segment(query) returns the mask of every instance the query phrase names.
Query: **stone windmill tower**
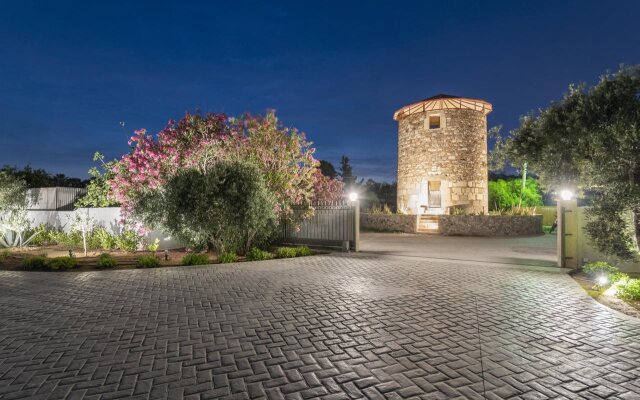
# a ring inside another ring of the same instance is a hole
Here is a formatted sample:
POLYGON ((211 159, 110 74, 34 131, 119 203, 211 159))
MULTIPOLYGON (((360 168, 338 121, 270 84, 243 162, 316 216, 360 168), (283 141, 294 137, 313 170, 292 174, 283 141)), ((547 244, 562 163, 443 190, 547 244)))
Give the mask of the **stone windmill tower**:
MULTIPOLYGON (((441 94, 403 107, 394 113, 394 118, 398 123, 398 146, 397 203, 399 209, 411 214, 428 215, 450 214, 458 208, 470 213, 488 213, 487 116, 492 110, 492 105, 486 101, 441 94)), ((437 217, 430 219, 437 224, 437 217)))

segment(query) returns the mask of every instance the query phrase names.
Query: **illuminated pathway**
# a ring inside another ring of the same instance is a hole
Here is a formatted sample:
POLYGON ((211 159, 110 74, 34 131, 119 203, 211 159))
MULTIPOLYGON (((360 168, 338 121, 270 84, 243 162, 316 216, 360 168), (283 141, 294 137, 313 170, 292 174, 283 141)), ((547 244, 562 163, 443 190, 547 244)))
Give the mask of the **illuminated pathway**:
POLYGON ((483 398, 554 399, 640 398, 640 321, 622 317, 591 300, 568 276, 546 269, 475 262, 436 260, 402 256, 333 254, 296 259, 216 266, 80 273, 0 272, 0 398, 224 398, 370 398, 479 399, 483 398))

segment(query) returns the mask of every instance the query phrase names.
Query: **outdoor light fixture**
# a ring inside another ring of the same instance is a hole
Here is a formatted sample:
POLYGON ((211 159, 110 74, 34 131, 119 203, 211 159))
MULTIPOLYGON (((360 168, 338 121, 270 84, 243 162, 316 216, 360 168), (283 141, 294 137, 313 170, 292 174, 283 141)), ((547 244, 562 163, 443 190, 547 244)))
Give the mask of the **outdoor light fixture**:
POLYGON ((572 199, 573 197, 573 192, 569 190, 565 189, 560 192, 560 196, 562 200, 567 201, 572 199))
POLYGON ((597 282, 599 286, 605 286, 608 282, 608 278, 606 275, 602 275, 597 278, 597 282))
POLYGON ((357 201, 358 199, 358 194, 356 192, 353 192, 349 193, 348 197, 350 201, 357 201))

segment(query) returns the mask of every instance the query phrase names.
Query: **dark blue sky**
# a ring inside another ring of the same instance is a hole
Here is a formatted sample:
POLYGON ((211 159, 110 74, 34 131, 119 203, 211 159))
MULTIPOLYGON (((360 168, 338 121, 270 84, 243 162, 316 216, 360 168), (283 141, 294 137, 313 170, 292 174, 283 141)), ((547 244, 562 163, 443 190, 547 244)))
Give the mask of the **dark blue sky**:
POLYGON ((276 109, 284 123, 302 129, 317 146, 317 156, 336 163, 342 153, 351 157, 356 175, 387 180, 395 179, 396 157, 396 126, 391 114, 401 106, 441 92, 485 99, 495 106, 488 125, 502 124, 509 130, 517 125, 519 116, 560 97, 572 81, 594 82, 600 74, 621 64, 640 64, 639 2, 537 1, 480 2, 476 1, 356 2, 339 1, 251 2, 147 2, 137 1, 79 2, 6 1, 0 13, 0 164, 27 165, 84 177, 96 149, 114 158, 127 150, 126 142, 132 130, 144 127, 155 133, 171 118, 179 118, 185 111, 195 109, 236 114, 276 109), (126 134, 118 124, 126 120, 126 134))

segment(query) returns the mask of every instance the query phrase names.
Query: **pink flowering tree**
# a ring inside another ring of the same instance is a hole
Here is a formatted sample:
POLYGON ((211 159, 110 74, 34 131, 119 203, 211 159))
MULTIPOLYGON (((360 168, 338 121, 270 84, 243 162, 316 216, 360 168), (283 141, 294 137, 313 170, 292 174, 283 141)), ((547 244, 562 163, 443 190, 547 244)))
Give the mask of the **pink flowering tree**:
POLYGON ((139 129, 130 140, 131 151, 120 159, 113 168, 114 176, 110 182, 113 198, 121 204, 125 218, 153 222, 148 216, 158 211, 149 199, 156 198, 171 178, 186 170, 195 170, 204 174, 221 161, 236 161, 249 162, 257 166, 263 177, 266 186, 276 199, 275 210, 279 217, 293 217, 293 206, 299 206, 304 209, 303 216, 310 216, 313 211, 312 204, 316 202, 331 202, 341 199, 343 186, 340 181, 323 176, 318 168, 319 162, 313 157, 315 150, 302 132, 281 125, 274 112, 270 111, 264 116, 254 116, 247 114, 237 118, 229 118, 222 114, 209 113, 204 115, 187 113, 180 121, 170 121, 165 128, 154 137, 139 129))

